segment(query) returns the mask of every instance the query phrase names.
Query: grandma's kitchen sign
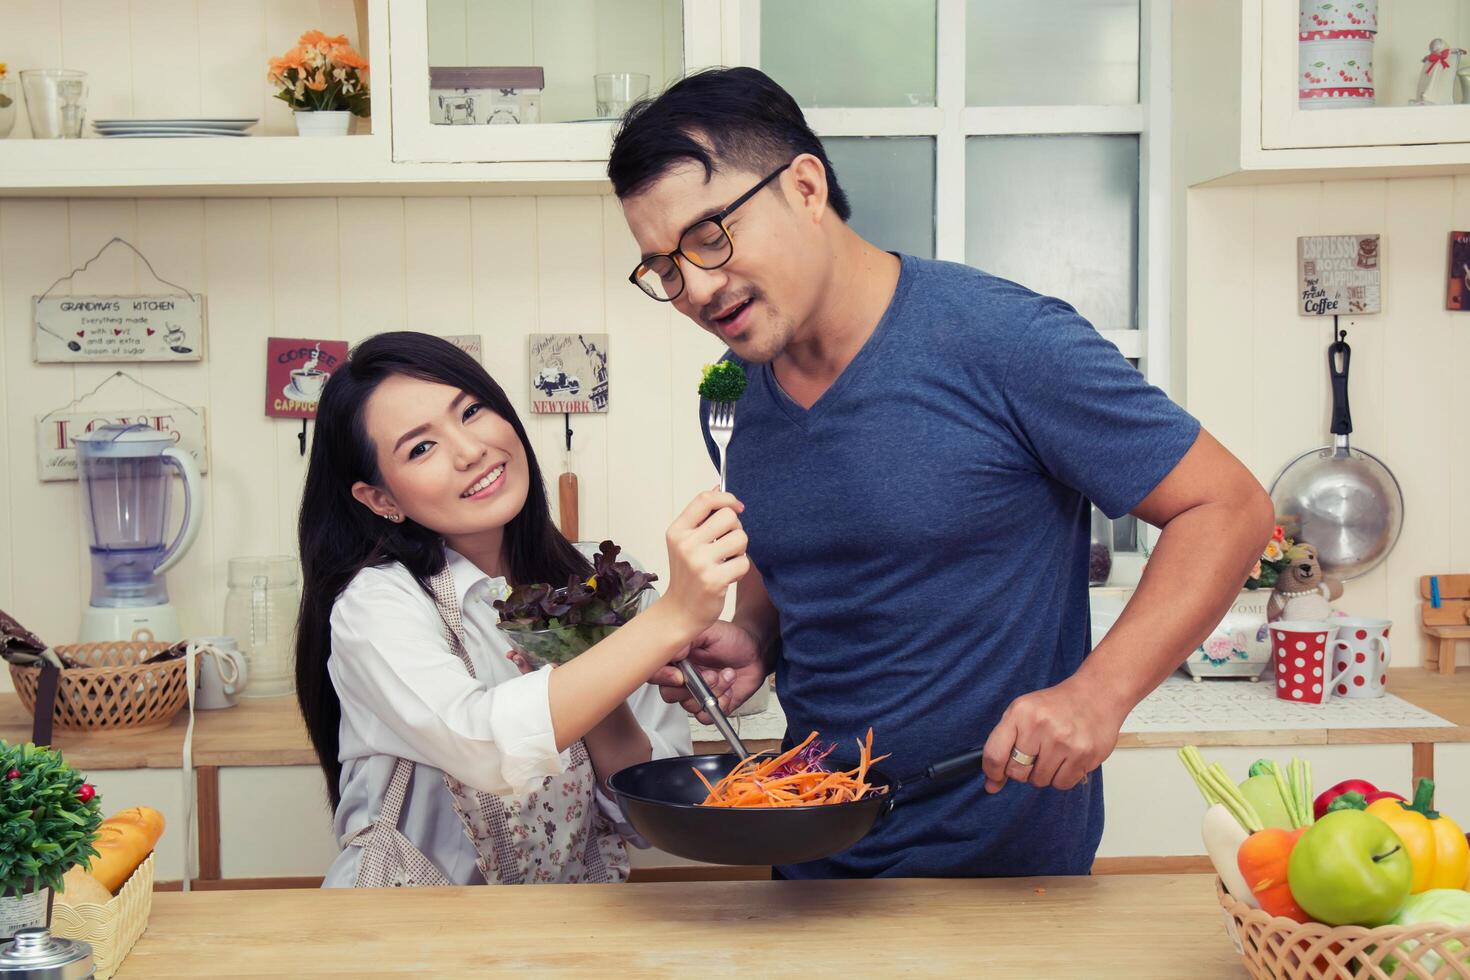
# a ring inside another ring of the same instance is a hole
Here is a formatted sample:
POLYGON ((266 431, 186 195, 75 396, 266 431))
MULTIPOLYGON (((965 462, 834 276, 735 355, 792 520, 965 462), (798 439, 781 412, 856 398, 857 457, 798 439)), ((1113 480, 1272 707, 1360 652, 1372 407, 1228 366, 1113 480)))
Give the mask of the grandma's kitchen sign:
POLYGON ((202 474, 209 468, 204 407, 176 405, 161 408, 105 409, 82 409, 52 412, 37 418, 38 472, 42 481, 77 480, 78 470, 74 439, 90 432, 97 426, 107 424, 143 424, 171 437, 177 447, 190 453, 202 474))
POLYGON ((608 368, 608 334, 530 334, 529 362, 531 378, 531 404, 533 413, 602 413, 608 411, 609 399, 608 368))
POLYGON ((1321 316, 1378 313, 1381 309, 1380 284, 1380 236, 1375 234, 1298 237, 1299 299, 1298 314, 1306 316, 1321 316))
POLYGON ((37 363, 126 361, 200 361, 204 352, 205 322, 202 295, 171 295, 105 296, 38 296, 33 298, 34 358, 37 363))

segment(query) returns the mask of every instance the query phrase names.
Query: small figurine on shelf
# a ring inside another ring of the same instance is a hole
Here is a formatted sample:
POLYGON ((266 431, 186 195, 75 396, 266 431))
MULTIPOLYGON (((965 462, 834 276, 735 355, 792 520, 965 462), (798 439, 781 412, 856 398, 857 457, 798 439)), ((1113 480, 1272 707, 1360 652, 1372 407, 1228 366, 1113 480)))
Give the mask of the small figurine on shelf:
POLYGON ((1342 595, 1342 585, 1338 580, 1325 578, 1314 548, 1308 544, 1298 543, 1286 549, 1284 566, 1280 569, 1268 607, 1268 621, 1318 621, 1330 618, 1334 614, 1330 603, 1342 595))
POLYGON ((1421 61, 1424 67, 1418 78, 1415 98, 1411 100, 1410 105, 1453 105, 1456 79, 1462 57, 1467 54, 1465 49, 1449 47, 1442 38, 1435 38, 1430 44, 1428 53, 1421 61))

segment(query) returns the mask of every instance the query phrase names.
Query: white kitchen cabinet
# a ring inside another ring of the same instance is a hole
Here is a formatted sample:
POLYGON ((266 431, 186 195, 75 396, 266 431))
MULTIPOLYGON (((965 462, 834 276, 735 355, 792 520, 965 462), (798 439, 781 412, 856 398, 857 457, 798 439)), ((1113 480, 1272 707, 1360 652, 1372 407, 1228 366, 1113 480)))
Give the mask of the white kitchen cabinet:
POLYGON ((89 118, 225 116, 260 118, 250 137, 239 139, 100 139, 60 140, 32 140, 24 112, 11 136, 0 140, 0 196, 333 196, 606 194, 605 168, 614 122, 568 122, 594 114, 592 73, 633 70, 649 75, 653 93, 685 71, 728 61, 737 19, 723 0, 321 0, 305 5, 249 0, 228 4, 198 2, 197 15, 180 19, 150 0, 121 0, 101 16, 75 16, 74 5, 31 4, 15 9, 6 24, 4 58, 12 70, 65 64, 89 71, 89 118), (344 34, 372 63, 373 118, 355 121, 350 137, 301 139, 285 106, 274 98, 265 77, 267 59, 284 51, 310 27, 344 34), (434 59, 460 65, 539 65, 547 73, 543 104, 550 122, 534 125, 435 125, 430 118, 429 68, 434 59), (172 67, 166 85, 138 67, 158 60, 163 35, 172 67))
POLYGON ((1298 4, 1283 0, 1210 0, 1176 8, 1174 41, 1176 125, 1182 135, 1178 145, 1178 174, 1188 184, 1269 182, 1470 172, 1470 104, 1411 106, 1418 67, 1431 39, 1442 36, 1452 47, 1470 47, 1470 0, 1417 0, 1413 3, 1379 2, 1379 29, 1373 45, 1375 105, 1302 110, 1298 107, 1299 35, 1298 4))
POLYGON ((655 94, 686 71, 721 63, 721 4, 691 0, 435 0, 390 0, 393 143, 393 160, 400 162, 480 163, 514 161, 605 161, 616 122, 597 120, 592 76, 599 72, 627 71, 649 76, 649 94, 655 94), (540 96, 539 122, 514 124, 448 124, 431 108, 430 67, 536 66, 544 71, 545 87, 540 96))

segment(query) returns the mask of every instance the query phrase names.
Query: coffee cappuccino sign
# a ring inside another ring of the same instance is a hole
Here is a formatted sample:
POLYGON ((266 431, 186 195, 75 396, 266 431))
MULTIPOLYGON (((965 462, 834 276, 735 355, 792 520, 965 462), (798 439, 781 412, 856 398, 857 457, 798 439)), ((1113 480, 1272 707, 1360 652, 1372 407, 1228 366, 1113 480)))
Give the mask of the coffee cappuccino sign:
POLYGON ((202 296, 179 294, 124 296, 38 296, 33 298, 34 360, 39 363, 126 361, 200 361, 204 354, 205 322, 202 296))
POLYGON ((348 352, 347 341, 279 338, 268 338, 265 413, 268 417, 307 419, 315 418, 318 401, 330 374, 345 362, 348 352))

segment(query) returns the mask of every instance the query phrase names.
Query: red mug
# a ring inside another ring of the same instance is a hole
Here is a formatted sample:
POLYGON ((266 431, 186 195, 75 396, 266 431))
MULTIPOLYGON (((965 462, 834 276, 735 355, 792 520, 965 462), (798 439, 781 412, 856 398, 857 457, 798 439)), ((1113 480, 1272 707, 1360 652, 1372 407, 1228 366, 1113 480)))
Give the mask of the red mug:
POLYGON ((1330 699, 1332 682, 1330 652, 1338 630, 1336 623, 1317 621, 1279 621, 1267 625, 1273 657, 1276 697, 1290 702, 1321 705, 1330 699))

